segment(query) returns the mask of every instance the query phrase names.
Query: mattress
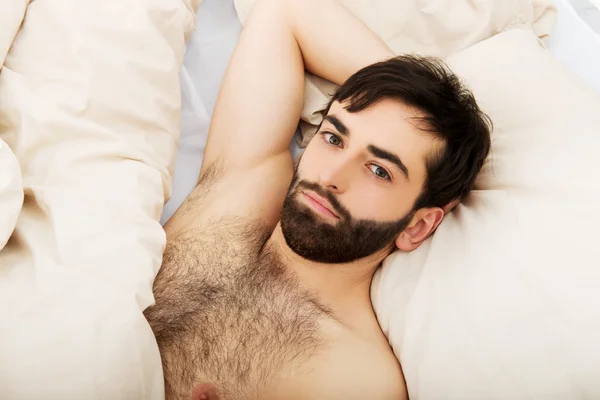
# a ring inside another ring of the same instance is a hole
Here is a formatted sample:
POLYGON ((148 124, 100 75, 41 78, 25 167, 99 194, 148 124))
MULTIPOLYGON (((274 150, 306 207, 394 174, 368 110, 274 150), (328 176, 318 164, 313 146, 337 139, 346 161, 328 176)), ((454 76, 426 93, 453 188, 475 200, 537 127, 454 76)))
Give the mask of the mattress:
MULTIPOLYGON (((182 113, 181 132, 171 198, 164 208, 161 221, 164 225, 193 189, 196 183, 202 162, 204 147, 221 80, 240 33, 241 25, 232 0, 205 0, 198 10, 197 29, 188 42, 181 78, 182 94, 182 113)), ((588 7, 581 8, 581 0, 554 0, 559 12, 559 17, 556 25, 546 44, 550 52, 591 86, 600 92, 600 76, 594 71, 600 71, 600 38, 588 23, 595 20, 588 7), (586 10, 587 23, 577 11, 586 10)), ((292 152, 297 154, 301 151, 292 140, 291 147, 292 152)))

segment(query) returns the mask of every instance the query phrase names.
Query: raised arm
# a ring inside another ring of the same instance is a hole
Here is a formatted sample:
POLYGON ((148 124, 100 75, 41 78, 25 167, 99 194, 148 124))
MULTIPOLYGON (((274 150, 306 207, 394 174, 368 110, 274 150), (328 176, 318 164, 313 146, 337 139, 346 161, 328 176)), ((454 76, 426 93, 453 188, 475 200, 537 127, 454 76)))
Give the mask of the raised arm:
POLYGON ((340 84, 363 66, 392 55, 373 33, 334 0, 257 0, 225 75, 214 114, 198 186, 165 227, 167 234, 167 248, 161 269, 154 283, 155 305, 147 310, 145 314, 157 338, 163 360, 168 393, 189 393, 189 383, 184 380, 196 375, 201 348, 198 341, 202 311, 207 300, 206 293, 198 290, 199 284, 204 281, 211 268, 224 268, 221 262, 211 263, 226 253, 236 253, 246 246, 248 231, 229 219, 223 224, 219 217, 228 216, 258 217, 266 224, 276 224, 292 173, 292 163, 288 148, 299 117, 303 99, 304 68, 340 84), (238 235, 236 229, 244 232, 238 235))
POLYGON ((289 158, 288 152, 289 144, 299 119, 304 95, 304 69, 340 85, 351 75, 364 66, 394 56, 388 47, 359 20, 335 0, 256 0, 226 73, 217 102, 209 134, 203 166, 203 170, 219 158, 227 168, 248 170, 274 157, 289 158))

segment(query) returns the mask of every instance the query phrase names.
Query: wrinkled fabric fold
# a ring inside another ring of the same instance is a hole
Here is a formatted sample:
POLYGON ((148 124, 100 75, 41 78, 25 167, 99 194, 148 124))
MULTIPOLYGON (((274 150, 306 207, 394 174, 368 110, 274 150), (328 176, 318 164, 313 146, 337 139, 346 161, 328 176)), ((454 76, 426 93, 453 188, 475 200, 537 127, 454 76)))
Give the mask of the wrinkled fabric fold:
MULTIPOLYGON (((112 0, 100 2, 89 0, 46 0, 29 3, 24 22, 13 36, 0 76, 0 168, 6 163, 8 145, 15 161, 10 166, 19 173, 23 208, 10 213, 16 223, 10 239, 0 253, 0 399, 76 398, 95 399, 163 399, 162 365, 155 339, 141 311, 153 303, 152 282, 160 266, 166 237, 159 221, 164 203, 169 199, 178 140, 181 103, 179 74, 183 59, 185 38, 194 30, 197 0, 112 0)), ((18 188, 18 179, 6 180, 3 168, 0 172, 0 201, 4 205, 5 181, 18 188)), ((18 13, 17 2, 12 0, 9 9, 18 13)))

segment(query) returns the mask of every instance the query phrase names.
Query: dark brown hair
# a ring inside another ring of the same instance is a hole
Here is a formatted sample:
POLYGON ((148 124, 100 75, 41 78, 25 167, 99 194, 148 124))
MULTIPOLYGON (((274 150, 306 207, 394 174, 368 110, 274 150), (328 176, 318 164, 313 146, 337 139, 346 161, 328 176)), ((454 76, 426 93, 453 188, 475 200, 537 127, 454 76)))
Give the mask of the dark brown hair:
POLYGON ((337 101, 344 104, 346 110, 351 113, 361 111, 384 99, 397 99, 421 111, 425 115, 420 119, 419 128, 431 133, 445 143, 442 150, 429 156, 426 165, 427 177, 420 195, 415 202, 414 210, 425 207, 443 207, 455 200, 463 198, 471 189, 478 174, 490 150, 491 144, 490 133, 493 126, 488 116, 481 111, 471 91, 462 84, 457 76, 438 58, 412 55, 404 55, 365 67, 350 77, 336 92, 326 110, 327 113, 333 102, 337 101))

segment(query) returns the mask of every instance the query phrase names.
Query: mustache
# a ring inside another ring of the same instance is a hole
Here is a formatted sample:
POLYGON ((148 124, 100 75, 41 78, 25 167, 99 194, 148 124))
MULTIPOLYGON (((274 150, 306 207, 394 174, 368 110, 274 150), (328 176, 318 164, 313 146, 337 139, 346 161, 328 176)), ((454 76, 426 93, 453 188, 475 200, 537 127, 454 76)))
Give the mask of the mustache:
POLYGON ((305 180, 302 180, 297 183, 295 191, 297 192, 303 189, 312 191, 329 201, 333 209, 342 219, 347 221, 351 219, 351 215, 349 211, 344 207, 333 193, 323 188, 323 187, 316 183, 305 180))

